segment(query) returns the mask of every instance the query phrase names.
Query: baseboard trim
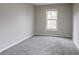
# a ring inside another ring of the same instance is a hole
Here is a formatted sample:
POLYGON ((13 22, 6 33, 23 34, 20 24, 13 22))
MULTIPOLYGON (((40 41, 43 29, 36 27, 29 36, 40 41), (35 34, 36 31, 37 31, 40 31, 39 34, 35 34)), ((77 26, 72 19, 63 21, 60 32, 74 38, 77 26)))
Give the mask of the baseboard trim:
POLYGON ((79 47, 73 39, 73 42, 78 50, 79 50, 79 47))
POLYGON ((32 37, 33 35, 33 34, 20 40, 6 47, 1 50, 0 49, 0 53, 10 48, 11 47, 16 45, 17 44, 18 44, 23 41, 32 37))
POLYGON ((59 35, 55 35, 43 34, 33 34, 36 36, 48 36, 59 37, 63 37, 72 38, 72 36, 65 36, 59 35))

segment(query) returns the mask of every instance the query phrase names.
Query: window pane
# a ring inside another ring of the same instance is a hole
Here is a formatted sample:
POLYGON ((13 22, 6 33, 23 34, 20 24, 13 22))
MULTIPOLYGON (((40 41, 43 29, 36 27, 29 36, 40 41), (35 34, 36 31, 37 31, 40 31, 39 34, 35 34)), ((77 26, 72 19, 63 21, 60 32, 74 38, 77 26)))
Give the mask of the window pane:
POLYGON ((47 29, 56 29, 56 20, 48 20, 47 23, 47 29))
POLYGON ((55 29, 56 31, 57 27, 57 10, 49 10, 45 13, 47 13, 47 29, 55 29))
POLYGON ((48 10, 47 13, 47 19, 57 19, 57 11, 55 10, 50 10, 52 11, 48 10))

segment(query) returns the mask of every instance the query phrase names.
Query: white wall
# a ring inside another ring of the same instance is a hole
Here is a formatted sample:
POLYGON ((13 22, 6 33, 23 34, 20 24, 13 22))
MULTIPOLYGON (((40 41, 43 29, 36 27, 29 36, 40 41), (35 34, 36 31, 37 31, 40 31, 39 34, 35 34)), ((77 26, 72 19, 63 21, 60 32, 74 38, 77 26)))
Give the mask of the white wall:
POLYGON ((33 15, 34 11, 33 13, 34 9, 33 6, 29 4, 0 4, 0 50, 8 46, 17 42, 18 41, 30 36, 33 35, 33 20, 34 16, 33 18, 34 13, 33 15))
POLYGON ((77 47, 79 48, 79 4, 73 4, 73 40, 77 47))
POLYGON ((37 6, 36 5, 35 12, 35 17, 36 15, 35 20, 35 31, 34 31, 36 35, 43 34, 47 35, 45 34, 55 36, 61 36, 68 37, 72 36, 72 4, 53 4, 51 5, 37 6), (46 28, 46 9, 57 9, 58 11, 58 19, 57 23, 58 29, 57 31, 47 31, 46 28))

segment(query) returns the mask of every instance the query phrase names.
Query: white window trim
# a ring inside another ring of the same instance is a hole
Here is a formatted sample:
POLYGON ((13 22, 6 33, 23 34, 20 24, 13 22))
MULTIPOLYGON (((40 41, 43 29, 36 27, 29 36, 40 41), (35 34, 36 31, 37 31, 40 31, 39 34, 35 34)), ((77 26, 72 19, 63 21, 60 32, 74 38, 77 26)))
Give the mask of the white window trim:
POLYGON ((58 29, 58 10, 56 9, 46 9, 46 31, 57 31, 58 29), (56 24, 56 29, 47 29, 47 24, 48 26, 47 21, 48 21, 47 16, 47 11, 51 11, 49 10, 56 10, 57 11, 57 15, 56 24))

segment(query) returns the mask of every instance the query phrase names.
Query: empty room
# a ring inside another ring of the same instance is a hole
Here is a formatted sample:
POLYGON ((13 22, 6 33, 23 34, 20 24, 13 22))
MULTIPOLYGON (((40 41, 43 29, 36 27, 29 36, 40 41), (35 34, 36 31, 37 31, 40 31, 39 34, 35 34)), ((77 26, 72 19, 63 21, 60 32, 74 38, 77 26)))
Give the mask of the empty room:
POLYGON ((79 55, 79 30, 78 32, 79 28, 79 4, 77 3, 0 3, 0 55, 79 55))

